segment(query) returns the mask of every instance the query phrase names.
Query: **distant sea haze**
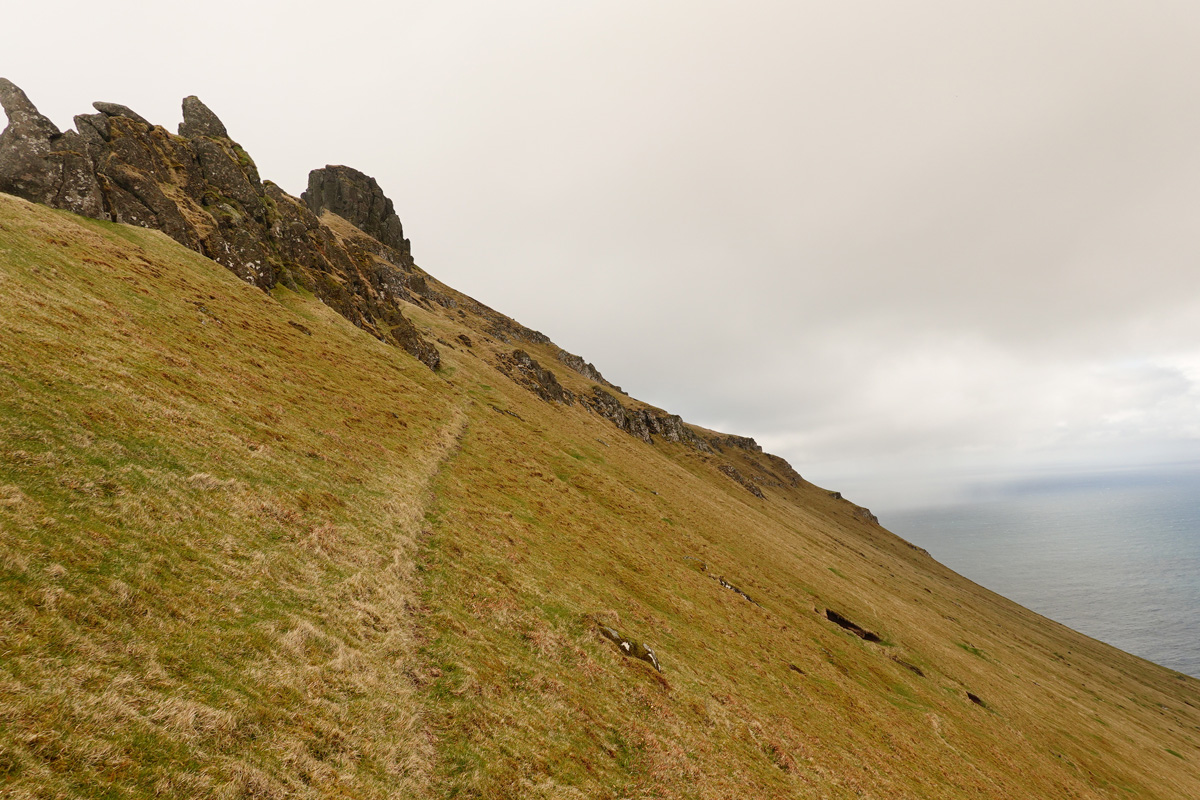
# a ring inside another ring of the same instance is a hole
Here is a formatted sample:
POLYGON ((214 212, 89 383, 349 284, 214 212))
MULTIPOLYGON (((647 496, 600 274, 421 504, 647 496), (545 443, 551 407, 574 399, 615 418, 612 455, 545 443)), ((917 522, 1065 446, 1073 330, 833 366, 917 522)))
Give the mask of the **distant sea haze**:
POLYGON ((927 550, 936 559, 970 579, 1037 612, 1092 637, 1172 669, 1200 678, 1200 468, 1040 482, 1013 486, 985 500, 892 513, 880 521, 892 531, 927 550))

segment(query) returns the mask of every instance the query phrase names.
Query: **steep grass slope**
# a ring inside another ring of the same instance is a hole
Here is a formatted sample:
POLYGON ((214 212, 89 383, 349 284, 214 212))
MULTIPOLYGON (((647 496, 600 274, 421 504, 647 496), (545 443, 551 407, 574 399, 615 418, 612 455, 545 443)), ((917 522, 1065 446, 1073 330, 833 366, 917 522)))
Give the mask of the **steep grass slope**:
POLYGON ((294 296, 277 301, 158 233, 77 218, 0 196, 0 558, 0 793, 15 796, 273 796, 315 790, 365 797, 418 792, 432 756, 409 678, 415 669, 411 619, 414 542, 436 470, 462 424, 452 396, 427 368, 358 331, 323 306, 294 296))
MULTIPOLYGON (((1200 688, 1196 682, 1088 639, 969 583, 876 525, 855 506, 799 479, 755 449, 639 440, 583 404, 548 401, 500 371, 513 359, 506 320, 429 279, 444 301, 405 305, 404 311, 443 352, 438 373, 362 332, 313 299, 282 289, 269 296, 158 233, 74 217, 0 195, 0 794, 16 797, 969 797, 1186 798, 1200 796, 1200 688), (652 647, 663 669, 624 655, 605 630, 652 647)), ((535 337, 519 345, 577 399, 595 391, 595 382, 559 364, 556 347, 535 337)), ((362 235, 332 219, 341 236, 362 235)))

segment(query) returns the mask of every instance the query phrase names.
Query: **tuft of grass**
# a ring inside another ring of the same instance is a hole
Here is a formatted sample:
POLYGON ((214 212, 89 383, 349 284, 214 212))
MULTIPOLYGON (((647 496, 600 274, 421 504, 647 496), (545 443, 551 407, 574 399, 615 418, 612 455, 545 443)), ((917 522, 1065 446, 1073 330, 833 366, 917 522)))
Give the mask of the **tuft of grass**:
POLYGON ((961 649, 979 658, 986 659, 986 657, 982 651, 978 648, 964 642, 955 642, 955 645, 961 649))

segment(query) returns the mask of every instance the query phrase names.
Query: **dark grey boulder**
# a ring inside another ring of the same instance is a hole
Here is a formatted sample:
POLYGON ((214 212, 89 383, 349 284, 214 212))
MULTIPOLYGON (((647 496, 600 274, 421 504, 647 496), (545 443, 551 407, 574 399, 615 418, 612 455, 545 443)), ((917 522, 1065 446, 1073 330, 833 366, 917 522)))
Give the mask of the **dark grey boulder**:
POLYGON ((152 127, 151 123, 128 107, 120 104, 99 101, 95 101, 92 105, 96 110, 109 117, 123 117, 132 119, 148 127, 152 127))
POLYGON ((218 117, 197 97, 193 95, 185 98, 182 103, 183 120, 178 129, 179 135, 190 138, 200 137, 221 138, 229 138, 227 129, 218 117))
POLYGON ((9 124, 4 133, 5 137, 19 137, 24 139, 49 142, 52 138, 59 136, 60 132, 53 122, 40 113, 21 89, 7 79, 0 78, 0 103, 9 119, 9 124))
POLYGON ((301 198, 312 212, 318 216, 327 210, 343 218, 380 242, 403 253, 410 252, 409 242, 404 237, 401 222, 395 212, 392 201, 385 195, 375 179, 349 167, 338 165, 328 165, 310 172, 308 186, 301 198))
POLYGON ((36 202, 49 203, 57 193, 57 178, 62 169, 48 159, 53 149, 52 142, 62 136, 53 122, 41 115, 22 90, 6 79, 0 78, 0 103, 8 117, 8 124, 0 135, 0 191, 18 196, 36 202))

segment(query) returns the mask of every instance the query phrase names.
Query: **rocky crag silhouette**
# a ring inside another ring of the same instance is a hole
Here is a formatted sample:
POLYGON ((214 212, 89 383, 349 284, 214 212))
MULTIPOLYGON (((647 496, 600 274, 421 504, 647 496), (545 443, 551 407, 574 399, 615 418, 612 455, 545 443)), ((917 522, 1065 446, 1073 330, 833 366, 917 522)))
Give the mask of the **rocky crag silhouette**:
POLYGON ((439 365, 439 352, 403 315, 396 298, 415 299, 411 286, 421 284, 398 221, 373 179, 343 167, 314 171, 313 185, 320 189, 307 205, 270 182, 261 180, 253 159, 229 135, 222 121, 195 96, 183 100, 183 120, 176 136, 123 105, 95 102, 96 113, 75 116, 76 130, 59 131, 12 82, 0 78, 0 101, 10 121, 0 138, 0 191, 81 215, 161 230, 175 240, 217 261, 244 280, 267 291, 278 284, 307 289, 340 314, 377 337, 400 346, 433 369, 439 365), (375 198, 378 208, 367 206, 358 222, 373 222, 380 238, 353 240, 338 236, 318 218, 326 198, 334 203, 334 213, 352 211, 355 197, 375 198))

